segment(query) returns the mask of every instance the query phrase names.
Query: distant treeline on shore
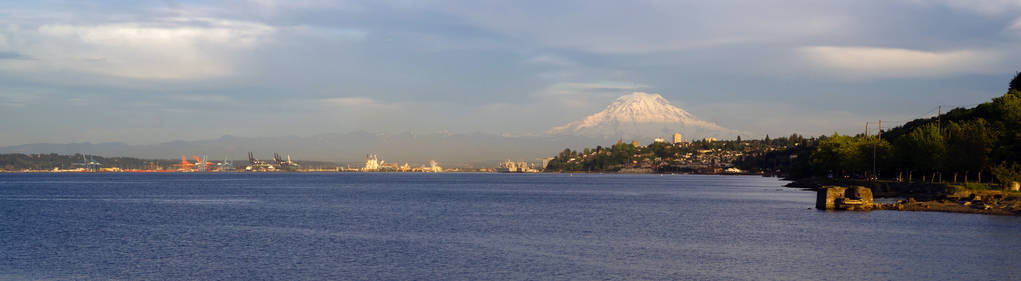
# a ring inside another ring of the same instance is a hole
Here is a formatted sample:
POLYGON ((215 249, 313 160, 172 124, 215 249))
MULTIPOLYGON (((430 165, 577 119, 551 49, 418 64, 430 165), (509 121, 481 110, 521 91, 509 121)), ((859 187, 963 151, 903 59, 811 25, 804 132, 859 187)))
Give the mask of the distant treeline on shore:
MULTIPOLYGON (((128 157, 106 157, 94 155, 86 155, 80 154, 64 155, 52 153, 48 154, 30 154, 12 153, 10 154, 0 154, 0 171, 45 170, 67 170, 83 168, 85 163, 92 162, 102 164, 97 168, 118 168, 128 170, 143 170, 176 169, 174 165, 181 163, 181 159, 147 159, 128 157)), ((306 167, 326 167, 335 168, 338 164, 329 162, 313 161, 300 161, 306 167)), ((248 160, 228 160, 234 163, 235 168, 243 169, 248 164, 248 160)), ((194 158, 190 157, 186 160, 194 162, 194 158)), ((208 161, 218 161, 210 159, 208 161)))
POLYGON ((957 108, 935 117, 914 120, 900 126, 871 135, 861 134, 854 136, 839 135, 823 136, 803 147, 793 147, 756 156, 741 162, 745 168, 772 171, 779 170, 791 178, 803 178, 815 176, 885 178, 894 178, 905 181, 977 182, 1007 183, 1021 180, 1021 93, 1021 72, 1010 83, 1006 94, 972 108, 957 108))

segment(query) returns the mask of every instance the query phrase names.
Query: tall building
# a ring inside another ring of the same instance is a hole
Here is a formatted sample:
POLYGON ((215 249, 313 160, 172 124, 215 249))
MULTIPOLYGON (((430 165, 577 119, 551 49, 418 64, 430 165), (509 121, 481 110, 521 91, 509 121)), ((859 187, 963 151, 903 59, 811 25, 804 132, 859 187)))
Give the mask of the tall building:
POLYGON ((675 144, 679 144, 683 142, 682 134, 678 133, 674 133, 673 136, 673 143, 675 144))

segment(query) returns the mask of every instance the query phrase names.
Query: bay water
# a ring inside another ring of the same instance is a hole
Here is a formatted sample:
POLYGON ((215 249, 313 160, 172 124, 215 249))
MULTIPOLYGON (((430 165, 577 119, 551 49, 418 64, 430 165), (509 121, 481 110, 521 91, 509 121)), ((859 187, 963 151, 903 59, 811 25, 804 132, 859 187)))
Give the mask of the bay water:
POLYGON ((103 280, 265 280, 491 280, 633 280, 743 280, 1018 280, 1021 276, 1021 218, 967 214, 883 211, 863 212, 830 212, 814 210, 815 192, 781 187, 785 181, 755 176, 446 173, 434 174, 365 173, 127 174, 98 173, 44 174, 0 174, 0 279, 103 280))

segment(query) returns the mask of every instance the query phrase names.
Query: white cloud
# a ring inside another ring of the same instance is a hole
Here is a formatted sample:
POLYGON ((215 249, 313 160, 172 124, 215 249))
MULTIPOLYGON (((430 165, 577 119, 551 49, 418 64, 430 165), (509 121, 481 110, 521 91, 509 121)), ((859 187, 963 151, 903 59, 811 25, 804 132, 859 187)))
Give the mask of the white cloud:
POLYGON ((10 49, 34 59, 0 64, 0 68, 27 72, 66 71, 90 73, 119 77, 149 79, 197 79, 230 75, 236 72, 232 59, 237 51, 249 49, 268 39, 274 31, 273 27, 256 23, 205 18, 170 18, 157 21, 88 25, 56 24, 44 24, 33 30, 17 29, 7 36, 25 38, 14 44, 8 44, 10 49))
POLYGON ((939 52, 892 48, 858 47, 828 46, 812 46, 799 48, 799 54, 817 67, 829 70, 836 71, 837 75, 859 78, 876 77, 936 77, 972 73, 983 73, 996 72, 989 67, 996 63, 1000 56, 996 52, 969 50, 945 51, 939 52))

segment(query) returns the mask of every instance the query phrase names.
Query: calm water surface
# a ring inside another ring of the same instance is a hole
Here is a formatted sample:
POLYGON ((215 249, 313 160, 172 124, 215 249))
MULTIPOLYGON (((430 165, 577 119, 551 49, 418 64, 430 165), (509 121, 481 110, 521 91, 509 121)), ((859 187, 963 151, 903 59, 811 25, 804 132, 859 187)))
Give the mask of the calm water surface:
POLYGON ((962 214, 906 212, 826 212, 813 210, 815 193, 779 187, 784 183, 773 178, 673 175, 348 174, 0 174, 0 279, 278 279, 368 279, 372 280, 453 279, 747 279, 1018 280, 1021 276, 1021 218, 962 214))

